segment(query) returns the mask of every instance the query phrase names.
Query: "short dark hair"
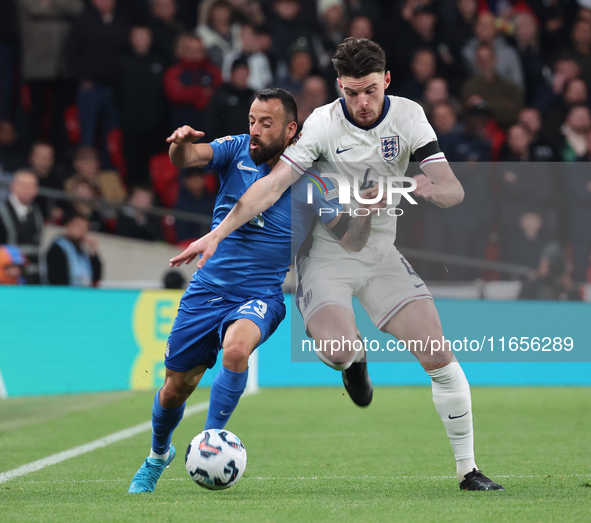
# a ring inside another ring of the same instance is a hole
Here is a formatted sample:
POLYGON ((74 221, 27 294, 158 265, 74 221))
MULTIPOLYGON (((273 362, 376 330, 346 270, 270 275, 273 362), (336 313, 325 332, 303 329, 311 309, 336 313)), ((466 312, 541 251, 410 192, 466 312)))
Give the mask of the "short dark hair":
POLYGON ((74 220, 77 219, 82 219, 89 223, 90 223, 90 218, 72 208, 70 208, 65 214, 62 225, 66 226, 74 220))
POLYGON ((292 94, 285 90, 280 88, 269 88, 259 91, 255 96, 255 100, 266 101, 273 99, 279 99, 282 104, 286 118, 286 123, 293 121, 297 122, 297 105, 292 94))
POLYGON ((379 45, 371 40, 348 37, 338 46, 332 62, 339 78, 345 76, 359 78, 375 72, 385 72, 386 66, 386 58, 385 53, 379 45))

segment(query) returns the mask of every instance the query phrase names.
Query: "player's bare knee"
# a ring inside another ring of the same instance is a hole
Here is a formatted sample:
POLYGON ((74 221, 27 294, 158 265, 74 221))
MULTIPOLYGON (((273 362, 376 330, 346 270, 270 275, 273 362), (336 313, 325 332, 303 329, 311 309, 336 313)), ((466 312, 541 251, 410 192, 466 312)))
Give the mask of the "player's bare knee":
POLYGON ((222 362, 224 367, 235 372, 243 372, 248 366, 248 360, 253 348, 243 342, 234 342, 223 348, 223 355, 222 362))
POLYGON ((188 398, 191 392, 187 390, 183 387, 171 380, 170 380, 161 388, 159 399, 163 408, 167 409, 176 408, 182 405, 188 398))

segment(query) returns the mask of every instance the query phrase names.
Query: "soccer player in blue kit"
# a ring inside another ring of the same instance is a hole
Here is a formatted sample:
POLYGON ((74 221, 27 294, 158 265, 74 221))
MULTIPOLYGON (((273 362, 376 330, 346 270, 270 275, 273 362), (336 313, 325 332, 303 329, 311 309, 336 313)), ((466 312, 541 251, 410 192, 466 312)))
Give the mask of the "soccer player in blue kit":
MULTIPOLYGON (((222 367, 213 382, 205 429, 224 427, 245 389, 248 375, 248 359, 252 351, 270 337, 285 316, 281 286, 292 258, 308 233, 317 216, 348 250, 359 252, 367 240, 371 227, 371 217, 385 202, 373 206, 366 215, 351 219, 350 215, 336 213, 343 208, 337 203, 336 193, 325 192, 310 205, 305 202, 307 183, 303 180, 288 191, 270 208, 233 232, 220 246, 205 268, 196 272, 182 299, 165 351, 165 383, 155 396, 152 410, 153 438, 150 454, 131 481, 129 492, 153 492, 161 474, 174 458, 176 452, 171 443, 172 433, 182 419, 186 400, 196 388, 205 371, 215 365, 219 350, 223 348, 222 367), (319 207, 335 210, 319 216, 319 207), (298 215, 292 221, 292 212, 298 215)), ((251 185, 269 173, 297 132, 297 107, 292 95, 281 89, 266 89, 256 95, 249 114, 250 135, 220 137, 209 144, 192 144, 205 134, 186 126, 177 129, 168 139, 172 163, 182 167, 201 167, 218 170, 220 185, 213 216, 212 229, 217 226, 251 185)), ((171 267, 193 260, 185 257, 180 261, 172 258, 171 267)), ((376 197, 376 189, 369 189, 364 195, 376 197)))

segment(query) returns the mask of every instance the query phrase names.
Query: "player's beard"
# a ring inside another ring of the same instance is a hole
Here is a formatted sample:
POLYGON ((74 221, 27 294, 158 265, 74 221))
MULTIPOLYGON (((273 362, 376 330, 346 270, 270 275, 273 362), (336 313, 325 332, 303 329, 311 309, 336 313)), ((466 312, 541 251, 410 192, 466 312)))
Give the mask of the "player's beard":
POLYGON ((267 162, 279 154, 283 152, 285 141, 285 130, 276 140, 266 145, 256 138, 250 137, 250 143, 254 143, 259 146, 255 149, 249 149, 249 154, 252 160, 258 165, 267 162))

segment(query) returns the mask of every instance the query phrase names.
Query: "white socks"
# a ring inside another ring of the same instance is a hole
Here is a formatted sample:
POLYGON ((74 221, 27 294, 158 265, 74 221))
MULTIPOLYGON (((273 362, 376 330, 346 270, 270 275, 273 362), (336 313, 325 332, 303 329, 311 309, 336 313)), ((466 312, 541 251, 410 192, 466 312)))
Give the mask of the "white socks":
POLYGON ((323 351, 317 351, 316 354, 319 359, 324 363, 330 367, 336 370, 340 371, 347 370, 354 362, 358 362, 363 359, 365 354, 364 350, 352 350, 350 356, 351 360, 347 362, 341 363, 337 363, 332 361, 327 357, 323 351))
POLYGON ((445 367, 431 371, 427 371, 432 380, 432 390, 435 407, 444 425, 457 462, 457 474, 460 481, 464 480, 464 475, 477 467, 474 458, 473 428, 472 421, 471 398, 469 385, 462 369, 457 361, 453 361, 445 367))
POLYGON ((151 458, 158 459, 167 460, 169 456, 170 451, 168 451, 164 454, 162 455, 155 453, 153 449, 152 450, 151 448, 149 457, 151 458))
POLYGON ((323 351, 317 351, 316 354, 319 359, 324 363, 330 367, 336 370, 341 371, 348 369, 355 360, 350 361, 345 363, 336 363, 332 361, 325 355, 323 351))

